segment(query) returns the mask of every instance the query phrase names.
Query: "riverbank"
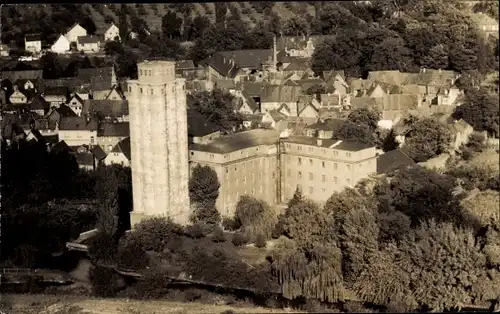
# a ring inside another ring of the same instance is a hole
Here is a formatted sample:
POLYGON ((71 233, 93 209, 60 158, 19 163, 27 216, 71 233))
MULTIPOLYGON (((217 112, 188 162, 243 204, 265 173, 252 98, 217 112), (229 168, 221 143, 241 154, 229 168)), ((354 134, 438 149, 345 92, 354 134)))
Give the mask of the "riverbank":
POLYGON ((232 311, 235 313, 291 313, 295 312, 291 310, 274 309, 258 307, 219 305, 194 302, 187 303, 159 300, 149 300, 145 301, 121 298, 96 298, 85 296, 62 295, 40 294, 1 294, 2 302, 13 306, 11 310, 1 308, 5 313, 28 314, 60 314, 64 313, 81 314, 152 314, 169 313, 173 314, 190 313, 221 313, 225 311, 232 311))

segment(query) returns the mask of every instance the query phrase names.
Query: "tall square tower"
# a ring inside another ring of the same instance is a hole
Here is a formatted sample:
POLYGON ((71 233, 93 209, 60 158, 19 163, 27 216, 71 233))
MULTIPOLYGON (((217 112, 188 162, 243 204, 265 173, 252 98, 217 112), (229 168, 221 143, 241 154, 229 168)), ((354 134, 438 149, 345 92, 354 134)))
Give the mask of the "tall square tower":
POLYGON ((131 215, 131 222, 132 226, 144 218, 150 216, 171 216, 176 223, 187 224, 189 217, 189 203, 188 182, 189 178, 187 124, 185 80, 175 78, 175 62, 169 61, 145 61, 138 64, 138 80, 128 80, 132 179, 133 189, 133 211, 131 215))

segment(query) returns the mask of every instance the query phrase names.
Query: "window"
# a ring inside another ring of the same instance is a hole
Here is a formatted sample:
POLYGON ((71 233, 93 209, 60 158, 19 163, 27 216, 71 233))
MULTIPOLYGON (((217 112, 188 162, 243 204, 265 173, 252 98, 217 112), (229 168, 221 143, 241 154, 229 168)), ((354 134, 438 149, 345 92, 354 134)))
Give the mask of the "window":
POLYGON ((350 171, 351 169, 350 165, 346 165, 347 170, 350 171))
POLYGON ((311 185, 309 188, 309 194, 313 194, 313 188, 311 185))
POLYGON ((310 165, 313 165, 313 161, 314 160, 310 159, 309 160, 310 165))
POLYGON ((313 173, 310 172, 309 175, 309 180, 313 180, 313 173))
POLYGON ((337 170, 338 168, 338 164, 336 163, 334 163, 334 170, 337 170))
POLYGON ((322 182, 326 182, 326 175, 322 175, 322 182))
POLYGON ((351 157, 351 153, 347 152, 346 155, 346 157, 350 158, 351 157))
POLYGON ((350 186, 350 179, 348 179, 346 180, 348 185, 350 186))
POLYGON ((300 145, 298 145, 298 150, 301 151, 302 151, 302 146, 300 145))
POLYGON ((149 70, 149 76, 152 76, 152 72, 153 71, 149 70))
POLYGON ((142 94, 143 93, 143 89, 141 87, 140 89, 140 93, 142 94))
POLYGON ((298 178, 301 179, 302 179, 302 172, 300 171, 298 171, 298 178))
POLYGON ((143 75, 143 71, 141 69, 140 71, 140 75, 142 76, 143 75))
POLYGON ((291 169, 288 169, 287 172, 287 176, 290 177, 291 177, 291 169))
POLYGON ((150 89, 150 94, 153 95, 153 89, 150 89))
POLYGON ((338 182, 338 178, 337 177, 333 177, 333 180, 336 185, 338 182))
POLYGON ((91 136, 90 141, 91 145, 95 144, 94 143, 94 138, 95 137, 91 136))
POLYGON ((325 161, 322 161, 322 168, 325 168, 326 164, 325 165, 325 161))
POLYGON ((338 156, 338 151, 334 151, 334 156, 338 156))
POLYGON ((229 172, 228 167, 225 167, 225 172, 228 173, 229 172))
POLYGON ((309 152, 313 152, 313 147, 309 147, 309 152))
POLYGON ((213 160, 214 158, 214 154, 210 154, 210 160, 213 160))
POLYGON ((298 161, 298 165, 301 165, 302 164, 301 159, 299 156, 298 161))

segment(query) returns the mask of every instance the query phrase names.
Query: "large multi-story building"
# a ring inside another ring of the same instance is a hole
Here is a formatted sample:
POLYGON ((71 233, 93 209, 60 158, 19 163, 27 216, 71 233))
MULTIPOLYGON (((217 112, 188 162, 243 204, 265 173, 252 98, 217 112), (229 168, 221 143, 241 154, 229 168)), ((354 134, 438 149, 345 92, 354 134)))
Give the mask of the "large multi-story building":
POLYGON ((359 181, 376 172, 376 147, 355 142, 345 142, 332 139, 322 139, 305 136, 293 136, 282 140, 280 145, 281 177, 281 202, 285 203, 292 198, 296 188, 300 188, 305 196, 317 202, 326 202, 334 192, 338 192, 347 187, 352 187, 359 181))
POLYGON ((353 142, 348 142, 305 136, 293 136, 282 139, 277 131, 257 129, 219 138, 203 145, 197 144, 190 144, 190 164, 192 168, 198 164, 211 166, 216 172, 220 183, 219 195, 216 205, 220 213, 225 216, 231 216, 234 212, 238 201, 242 195, 249 195, 265 201, 271 205, 276 205, 285 203, 292 198, 294 193, 297 188, 301 189, 306 197, 321 203, 326 201, 335 192, 340 191, 346 187, 353 186, 360 180, 376 172, 376 154, 375 147, 353 142))
POLYGON ((131 215, 131 224, 133 225, 145 217, 161 215, 172 217, 177 223, 186 224, 189 218, 189 201, 188 184, 189 176, 188 153, 188 143, 185 80, 175 77, 175 62, 169 61, 145 61, 138 64, 138 80, 128 80, 128 93, 130 118, 131 159, 133 191, 133 211, 131 215))
POLYGON ((206 144, 190 144, 190 163, 191 169, 199 164, 203 166, 207 165, 213 168, 217 174, 220 183, 219 196, 216 203, 216 207, 223 216, 232 216, 240 196, 249 195, 265 201, 272 206, 280 202, 277 190, 279 185, 278 158, 278 146, 279 132, 272 130, 256 129, 218 138, 206 144))

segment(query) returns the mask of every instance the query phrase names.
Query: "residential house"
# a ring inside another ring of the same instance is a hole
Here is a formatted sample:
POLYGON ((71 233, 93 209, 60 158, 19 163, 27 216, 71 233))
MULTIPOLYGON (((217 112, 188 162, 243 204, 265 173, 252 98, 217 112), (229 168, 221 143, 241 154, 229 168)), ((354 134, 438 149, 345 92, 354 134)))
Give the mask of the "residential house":
POLYGON ((275 109, 265 112, 262 118, 261 123, 262 126, 280 131, 283 128, 281 123, 279 122, 287 120, 288 117, 286 115, 279 112, 275 109))
POLYGON ((317 87, 321 87, 325 88, 325 86, 324 81, 318 78, 310 78, 306 79, 300 79, 295 81, 296 84, 302 87, 302 90, 307 92, 310 88, 317 87))
POLYGON ((32 79, 18 79, 13 85, 17 86, 19 90, 25 92, 29 93, 33 95, 37 92, 38 88, 41 84, 41 80, 39 79, 34 80, 32 79))
POLYGON ((78 24, 74 24, 65 35, 65 36, 70 42, 71 43, 77 43, 78 39, 78 37, 85 36, 87 36, 87 31, 82 27, 78 24))
POLYGON ((277 186, 279 182, 279 175, 277 158, 278 154, 277 144, 279 136, 279 131, 257 129, 242 132, 218 138, 206 144, 189 143, 189 160, 191 169, 198 165, 211 167, 217 174, 220 184, 216 207, 223 216, 232 216, 235 211, 236 205, 242 195, 248 195, 260 199, 273 206, 279 202, 277 186))
POLYGON ((249 115, 254 114, 260 112, 260 108, 259 107, 253 98, 244 91, 235 90, 232 94, 235 96, 236 105, 235 109, 240 113, 243 114, 247 114, 249 115))
POLYGON ((96 161, 96 159, 93 153, 87 149, 83 150, 84 149, 82 149, 78 150, 73 154, 80 169, 84 170, 91 171, 95 170, 97 166, 96 161))
POLYGON ((327 93, 342 95, 347 95, 349 92, 349 86, 346 81, 344 71, 343 70, 339 71, 324 71, 322 74, 322 78, 323 78, 327 93))
POLYGON ((59 130, 59 126, 61 121, 61 117, 76 117, 76 115, 67 105, 62 105, 57 108, 53 108, 41 119, 36 119, 36 127, 44 136, 58 134, 59 130))
POLYGON ((9 100, 11 104, 17 104, 15 105, 23 104, 27 104, 28 100, 28 96, 20 91, 18 87, 16 86, 14 86, 14 92, 10 95, 9 100))
POLYGON ((188 109, 187 112, 188 134, 188 139, 189 143, 200 144, 205 144, 212 141, 221 136, 221 128, 215 124, 209 121, 202 115, 197 111, 192 109, 188 109))
POLYGON ((465 121, 463 119, 457 120, 454 119, 451 114, 447 113, 448 114, 433 114, 432 116, 449 129, 452 135, 451 147, 455 150, 457 150, 463 145, 467 144, 470 136, 474 131, 473 127, 465 121))
POLYGON ((123 93, 117 85, 113 85, 110 89, 106 90, 99 90, 95 91, 92 93, 94 101, 95 100, 122 100, 126 99, 123 93))
POLYGON ((104 118, 111 121, 127 122, 129 118, 129 112, 128 101, 124 100, 96 100, 90 99, 90 100, 84 100, 83 115, 93 113, 98 113, 104 118))
POLYGON ((416 165, 415 161, 408 156, 404 151, 398 148, 398 149, 394 150, 381 154, 377 156, 377 174, 386 174, 391 172, 397 170, 407 167, 416 165))
POLYGON ((130 137, 128 137, 118 142, 115 146, 107 156, 104 160, 104 164, 107 165, 118 164, 126 167, 130 167, 131 158, 131 154, 130 137))
POLYGON ((354 97, 361 95, 363 95, 366 90, 370 87, 372 82, 371 81, 367 79, 367 80, 357 78, 353 78, 351 77, 346 80, 349 86, 349 93, 354 97))
POLYGON ((124 139, 130 136, 129 122, 125 122, 115 123, 106 122, 100 124, 97 134, 97 143, 103 150, 106 154, 110 153, 117 144, 124 139))
POLYGON ((312 137, 316 137, 320 139, 332 139, 336 133, 345 122, 345 119, 326 119, 326 120, 304 127, 304 135, 312 137))
POLYGON ((281 203, 289 202, 297 188, 303 192, 304 196, 317 202, 324 203, 335 192, 339 192, 347 187, 354 187, 356 183, 376 172, 376 147, 355 142, 341 141, 330 139, 321 139, 312 137, 295 135, 281 140, 281 203))
POLYGON ((234 80, 230 79, 216 79, 215 82, 214 87, 217 89, 223 90, 223 91, 231 93, 235 91, 236 89, 236 83, 234 80))
POLYGON ((91 93, 90 88, 90 84, 82 84, 81 86, 75 87, 72 88, 72 94, 74 95, 78 95, 79 98, 83 100, 88 100, 90 97, 91 93))
POLYGON ((233 79, 236 81, 243 81, 248 80, 261 81, 267 76, 263 73, 272 58, 272 49, 255 49, 251 50, 225 51, 216 53, 212 56, 203 62, 207 67, 207 74, 212 80, 219 79, 233 79))
POLYGON ((299 95, 297 101, 296 108, 297 106, 297 116, 299 116, 299 113, 303 113, 305 115, 312 112, 311 109, 312 109, 313 107, 316 112, 318 108, 320 108, 321 104, 317 99, 317 97, 312 95, 299 95), (312 108, 306 108, 310 106, 312 104, 312 108))
POLYGON ((45 100, 50 103, 51 106, 59 107, 62 103, 63 104, 67 103, 69 94, 69 92, 68 88, 63 86, 61 87, 53 87, 49 86, 44 88, 42 95, 45 100))
POLYGON ((90 146, 97 145, 97 139, 98 123, 96 119, 88 116, 75 117, 65 116, 61 116, 59 127, 59 139, 64 141, 70 146, 75 146, 88 145, 90 146))
POLYGON ((71 43, 64 35, 60 35, 56 41, 51 45, 51 51, 54 53, 60 54, 64 54, 69 52, 71 48, 71 43))
POLYGON ((294 36, 278 37, 276 42, 276 46, 278 51, 285 51, 289 56, 294 57, 307 58, 311 58, 315 48, 329 38, 333 38, 333 36, 321 35, 316 36, 294 36))
POLYGON ((41 38, 40 34, 29 34, 25 35, 25 50, 35 55, 40 53, 42 49, 41 38))
POLYGON ((106 154, 99 145, 91 147, 90 152, 93 154, 95 162, 96 168, 102 165, 104 165, 104 159, 105 159, 107 155, 106 154))
POLYGON ((118 40, 119 42, 120 40, 120 31, 118 27, 113 23, 109 23, 111 24, 102 25, 104 26, 99 29, 98 28, 97 34, 98 34, 103 37, 105 42, 118 40))
POLYGON ((237 83, 237 88, 242 91, 244 91, 246 95, 250 96, 260 108, 261 100, 261 94, 263 90, 266 85, 262 82, 252 82, 244 81, 246 82, 237 83))
POLYGON ((438 92, 436 100, 436 105, 439 106, 449 106, 454 108, 459 105, 460 96, 464 94, 463 93, 456 85, 450 86, 452 85, 443 85, 445 86, 441 86, 438 92))
POLYGON ((31 112, 33 112, 41 116, 42 116, 48 113, 50 109, 50 103, 45 100, 41 95, 37 95, 31 99, 27 105, 27 109, 31 112))
POLYGON ((8 80, 13 84, 20 79, 33 80, 37 80, 42 79, 43 74, 43 70, 16 70, 12 71, 2 71, 0 72, 2 81, 8 80))
POLYGON ((81 36, 77 37, 77 50, 86 53, 92 53, 100 51, 102 40, 100 36, 81 36))
POLYGON ((9 55, 9 48, 8 46, 4 44, 0 44, 0 57, 8 57, 9 55))
POLYGON ((191 60, 180 60, 176 61, 176 75, 181 78, 185 78, 187 80, 196 80, 194 79, 203 80, 205 77, 205 71, 203 67, 201 66, 196 67, 193 61, 191 60))
POLYGON ((285 77, 283 80, 289 79, 292 80, 297 80, 301 78, 305 75, 312 75, 313 73, 310 67, 310 61, 307 59, 292 58, 288 62, 283 64, 282 69, 278 72, 285 77))
POLYGON ((69 100, 67 103, 67 105, 77 116, 81 116, 83 111, 84 101, 76 92, 69 100))
POLYGON ((297 116, 297 102, 302 91, 302 88, 299 86, 273 85, 266 85, 262 91, 260 101, 261 112, 264 113, 271 110, 279 108, 282 104, 286 104, 292 111, 292 115, 297 116))
POLYGON ((310 103, 306 105, 306 106, 299 110, 297 116, 302 119, 304 119, 307 121, 313 121, 318 119, 319 117, 319 112, 318 107, 317 107, 311 103, 310 103))

